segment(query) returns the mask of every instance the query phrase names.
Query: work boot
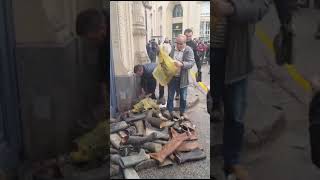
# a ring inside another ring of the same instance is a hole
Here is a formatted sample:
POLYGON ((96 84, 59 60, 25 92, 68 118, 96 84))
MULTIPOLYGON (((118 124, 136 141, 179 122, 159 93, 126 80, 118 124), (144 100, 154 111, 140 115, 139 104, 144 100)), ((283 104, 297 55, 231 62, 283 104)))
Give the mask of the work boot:
POLYGON ((160 152, 155 153, 151 153, 149 154, 151 158, 158 160, 161 163, 163 163, 166 158, 167 157, 173 153, 182 143, 184 141, 190 138, 189 137, 187 134, 187 133, 180 134, 176 132, 175 131, 172 127, 171 130, 172 134, 179 134, 177 135, 173 135, 171 140, 164 146, 160 152))
POLYGON ((225 174, 227 178, 233 175, 236 177, 236 180, 250 180, 248 172, 243 166, 239 165, 232 165, 234 166, 226 167, 224 168, 225 174))
POLYGON ((180 96, 178 95, 176 95, 175 100, 179 100, 180 98, 180 96))
POLYGON ((143 149, 141 149, 138 155, 135 155, 123 157, 120 158, 120 164, 122 168, 126 168, 134 166, 141 162, 145 160, 150 159, 150 156, 148 154, 147 155, 143 149))
POLYGON ((189 161, 193 161, 200 160, 206 158, 206 157, 205 153, 201 150, 200 149, 196 149, 194 150, 186 153, 176 152, 175 155, 176 159, 179 164, 181 164, 189 161))

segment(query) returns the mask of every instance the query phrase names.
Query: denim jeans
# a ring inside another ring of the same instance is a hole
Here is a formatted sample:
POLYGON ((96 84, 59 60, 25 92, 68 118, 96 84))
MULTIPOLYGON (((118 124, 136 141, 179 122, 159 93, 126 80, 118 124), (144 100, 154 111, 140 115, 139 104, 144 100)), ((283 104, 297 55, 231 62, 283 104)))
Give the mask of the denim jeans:
POLYGON ((245 112, 247 105, 247 86, 248 84, 247 79, 244 79, 225 86, 224 97, 224 101, 225 119, 224 123, 223 146, 223 154, 225 166, 229 166, 234 165, 239 163, 239 155, 241 151, 242 147, 243 138, 244 132, 244 123, 243 121, 245 112))
POLYGON ((213 76, 213 84, 214 90, 210 92, 212 93, 211 95, 213 98, 213 110, 217 110, 220 106, 222 103, 223 98, 223 94, 225 75, 225 62, 226 52, 225 48, 213 48, 213 61, 212 66, 214 66, 210 70, 214 71, 211 73, 213 76))
POLYGON ((167 108, 169 112, 172 112, 174 107, 173 108, 174 102, 174 96, 177 90, 179 90, 180 94, 180 114, 184 113, 186 109, 187 95, 187 87, 181 88, 180 87, 180 77, 173 77, 171 81, 169 82, 168 87, 168 93, 167 108))

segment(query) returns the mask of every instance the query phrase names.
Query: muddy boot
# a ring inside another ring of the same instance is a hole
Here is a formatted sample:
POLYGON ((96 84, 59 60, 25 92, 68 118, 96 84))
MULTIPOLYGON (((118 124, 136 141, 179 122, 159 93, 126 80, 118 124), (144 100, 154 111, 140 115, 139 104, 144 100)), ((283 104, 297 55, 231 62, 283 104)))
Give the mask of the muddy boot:
POLYGON ((119 154, 112 154, 114 155, 110 155, 110 158, 111 162, 115 163, 116 164, 120 165, 120 161, 121 157, 119 154))
POLYGON ((147 121, 154 127, 161 129, 165 127, 168 127, 173 125, 175 123, 171 121, 166 121, 159 118, 154 117, 153 118, 149 112, 148 115, 145 119, 147 121))
POLYGON ((157 134, 155 133, 151 133, 150 135, 142 137, 140 136, 129 136, 128 139, 123 138, 122 144, 130 144, 136 146, 138 146, 144 144, 144 143, 153 141, 157 139, 157 134))
POLYGON ((141 162, 145 160, 150 159, 150 156, 148 154, 147 155, 143 149, 141 149, 138 155, 135 155, 123 157, 120 158, 120 164, 122 168, 126 168, 134 166, 141 162))
POLYGON ((137 173, 134 168, 127 168, 123 170, 123 172, 125 179, 140 179, 139 175, 137 173))
POLYGON ((196 149, 203 149, 201 145, 196 141, 187 141, 183 142, 177 149, 176 152, 187 152, 192 151, 196 149))
POLYGON ((150 128, 146 128, 146 134, 147 136, 153 133, 156 133, 157 139, 168 140, 169 140, 170 136, 167 134, 163 133, 159 131, 154 130, 150 128))
POLYGON ((110 154, 118 154, 119 152, 119 151, 113 148, 110 148, 110 154))
POLYGON ((129 127, 123 131, 126 131, 129 136, 136 135, 137 135, 137 130, 135 126, 131 126, 129 127))
POLYGON ((134 121, 135 128, 136 126, 137 131, 136 135, 139 136, 143 136, 145 133, 145 128, 142 120, 140 120, 135 122, 134 121))
POLYGON ((124 120, 129 123, 130 122, 132 122, 144 119, 146 116, 146 114, 144 113, 140 113, 142 114, 134 114, 129 116, 131 117, 125 117, 124 120))
POLYGON ((111 134, 110 137, 110 141, 113 146, 117 149, 119 149, 120 148, 121 138, 119 135, 114 133, 115 134, 111 134))
POLYGON ((124 121, 122 121, 120 122, 114 123, 110 125, 110 130, 111 132, 109 133, 114 133, 119 131, 122 130, 126 129, 126 128, 130 126, 124 121))
POLYGON ((143 169, 146 169, 158 166, 158 162, 156 160, 152 159, 148 159, 148 160, 143 161, 136 165, 135 168, 136 171, 139 171, 143 169))
POLYGON ((250 180, 248 172, 243 166, 239 165, 233 165, 235 166, 225 167, 224 170, 225 174, 227 179, 233 176, 237 179, 235 180, 250 180))
POLYGON ((175 154, 177 162, 180 164, 190 161, 194 161, 199 160, 206 158, 206 156, 204 152, 198 148, 199 149, 196 149, 192 151, 186 153, 176 152, 175 154))
POLYGON ((173 165, 173 161, 169 158, 166 158, 163 163, 162 163, 158 166, 163 167, 164 167, 168 166, 173 165))
POLYGON ((146 143, 142 145, 144 146, 141 146, 145 149, 146 149, 151 152, 157 152, 161 151, 162 147, 162 145, 157 143, 149 142, 146 143))
POLYGON ((115 165, 111 164, 110 167, 110 177, 118 175, 120 173, 120 169, 119 165, 115 165))
POLYGON ((171 140, 164 146, 160 152, 156 153, 151 153, 149 154, 151 158, 158 160, 160 163, 164 163, 163 162, 167 156, 171 155, 182 143, 184 141, 190 138, 189 137, 187 134, 187 133, 180 134, 176 132, 175 131, 172 127, 171 129, 171 132, 176 135, 173 135, 171 140))

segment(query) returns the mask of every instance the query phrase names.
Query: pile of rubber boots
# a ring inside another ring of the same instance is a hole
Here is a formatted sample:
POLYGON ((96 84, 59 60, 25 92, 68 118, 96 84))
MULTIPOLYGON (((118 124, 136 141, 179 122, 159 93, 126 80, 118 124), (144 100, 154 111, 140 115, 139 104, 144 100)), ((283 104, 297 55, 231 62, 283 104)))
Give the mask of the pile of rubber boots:
POLYGON ((137 171, 153 167, 162 167, 177 164, 181 164, 190 161, 205 159, 206 157, 202 147, 197 140, 198 139, 195 126, 190 120, 177 119, 169 120, 165 117, 163 115, 160 110, 156 110, 152 109, 139 114, 127 113, 121 115, 116 119, 110 119, 110 158, 111 162, 110 171, 110 176, 123 177, 127 179, 139 178, 137 171))

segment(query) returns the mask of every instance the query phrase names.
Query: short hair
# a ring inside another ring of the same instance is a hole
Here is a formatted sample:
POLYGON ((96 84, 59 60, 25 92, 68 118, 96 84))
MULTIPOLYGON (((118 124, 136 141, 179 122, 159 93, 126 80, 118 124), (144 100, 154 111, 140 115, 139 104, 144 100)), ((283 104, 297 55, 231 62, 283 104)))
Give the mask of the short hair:
POLYGON ((190 29, 185 29, 184 32, 184 34, 192 32, 192 33, 194 32, 190 29))
POLYGON ((76 22, 76 33, 80 36, 82 36, 87 34, 90 32, 94 32, 98 31, 101 26, 101 25, 106 23, 106 13, 98 10, 96 9, 88 9, 81 12, 77 15, 76 22))
POLYGON ((134 73, 137 73, 139 71, 143 68, 143 65, 139 64, 137 65, 135 65, 134 68, 134 73))

